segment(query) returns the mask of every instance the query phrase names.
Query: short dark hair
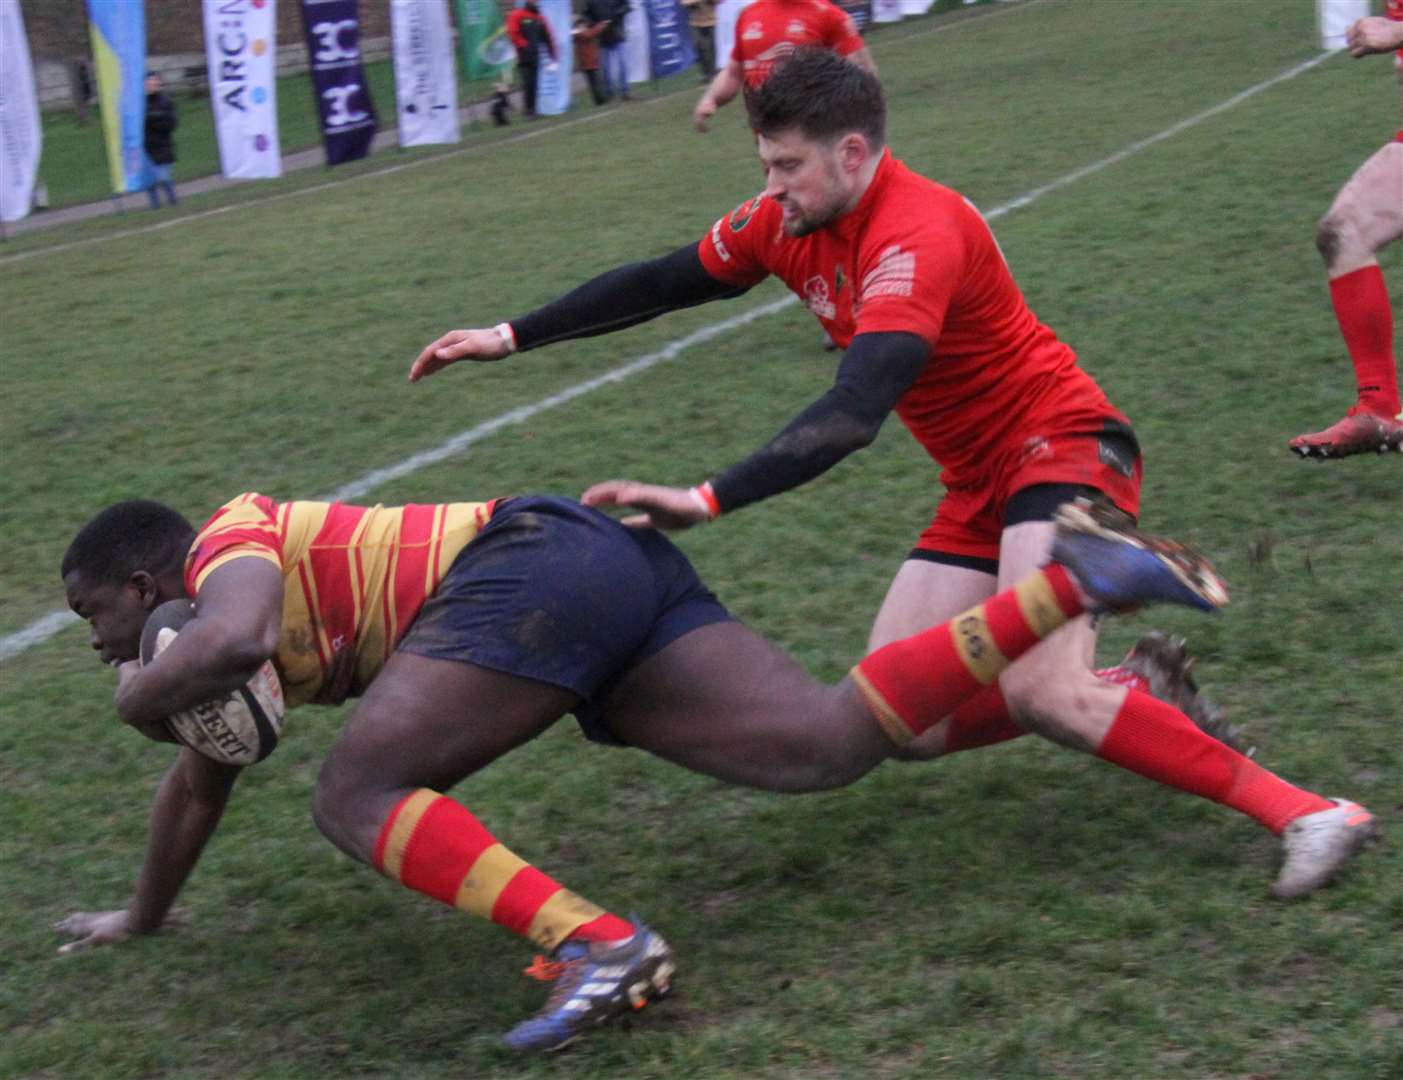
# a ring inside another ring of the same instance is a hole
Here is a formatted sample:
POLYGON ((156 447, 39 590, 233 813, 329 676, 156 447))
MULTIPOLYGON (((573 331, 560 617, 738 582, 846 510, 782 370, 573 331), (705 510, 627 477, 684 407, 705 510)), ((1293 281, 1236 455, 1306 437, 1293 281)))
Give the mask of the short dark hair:
POLYGON ((881 84, 875 76, 828 49, 801 48, 778 63, 766 81, 757 89, 747 90, 745 99, 750 125, 757 134, 772 136, 794 128, 810 139, 832 140, 850 132, 861 132, 875 149, 885 145, 886 104, 881 84))
POLYGON ((126 582, 135 571, 143 570, 156 576, 179 569, 193 542, 196 533, 190 522, 178 512, 158 502, 147 500, 129 500, 114 504, 101 511, 80 530, 69 546, 62 561, 61 576, 65 578, 76 569, 89 584, 120 584, 126 582))

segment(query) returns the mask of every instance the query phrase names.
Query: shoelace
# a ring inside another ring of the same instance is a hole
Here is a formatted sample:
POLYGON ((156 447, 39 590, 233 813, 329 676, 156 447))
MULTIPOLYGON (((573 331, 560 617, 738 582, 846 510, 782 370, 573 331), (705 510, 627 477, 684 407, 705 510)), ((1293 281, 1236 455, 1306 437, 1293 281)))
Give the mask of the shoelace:
POLYGON ((559 978, 565 972, 571 961, 556 961, 540 954, 534 956, 532 965, 523 969, 523 974, 531 978, 544 982, 553 981, 559 978))

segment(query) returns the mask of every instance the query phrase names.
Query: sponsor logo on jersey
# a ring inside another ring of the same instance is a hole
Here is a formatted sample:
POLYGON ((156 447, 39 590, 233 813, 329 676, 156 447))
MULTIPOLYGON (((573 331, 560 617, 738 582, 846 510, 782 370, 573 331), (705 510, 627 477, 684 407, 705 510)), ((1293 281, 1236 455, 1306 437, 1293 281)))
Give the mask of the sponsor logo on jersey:
POLYGON ((747 25, 742 34, 742 39, 748 41, 761 39, 764 35, 762 24, 755 22, 747 25))
POLYGON ((833 319, 836 313, 835 305, 831 302, 828 284, 822 275, 817 274, 806 280, 804 288, 804 298, 806 306, 815 314, 826 319, 833 319))
POLYGON ((758 208, 764 196, 760 194, 748 200, 733 210, 729 218, 730 227, 733 232, 739 232, 747 225, 758 208))
POLYGON ((786 36, 797 38, 803 38, 806 33, 806 25, 801 21, 796 19, 791 21, 786 28, 786 36))
POLYGON ((731 261, 731 255, 721 236, 721 229, 724 219, 720 219, 714 224, 711 233, 711 238, 714 249, 723 262, 727 262, 731 261))
POLYGON ((892 245, 882 252, 876 265, 863 279, 861 287, 861 298, 865 302, 880 296, 897 296, 906 297, 912 295, 915 274, 916 258, 914 253, 904 252, 899 245, 892 245))

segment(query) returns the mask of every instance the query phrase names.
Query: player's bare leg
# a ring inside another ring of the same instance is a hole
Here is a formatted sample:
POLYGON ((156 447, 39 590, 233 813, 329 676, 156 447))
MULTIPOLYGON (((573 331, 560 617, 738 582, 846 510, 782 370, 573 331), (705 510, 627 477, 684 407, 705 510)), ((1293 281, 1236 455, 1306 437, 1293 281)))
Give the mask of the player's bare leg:
POLYGON ((1364 452, 1403 451, 1403 434, 1396 360, 1393 349, 1394 315, 1376 252, 1403 237, 1403 143, 1394 141, 1381 148, 1362 165, 1341 190, 1317 229, 1316 243, 1324 261, 1334 310, 1356 374, 1358 400, 1341 420, 1323 430, 1292 438, 1290 448, 1301 457, 1336 458, 1364 452))
POLYGON ((620 918, 565 889, 503 846, 464 805, 442 793, 510 750, 537 736, 579 701, 575 694, 551 685, 465 663, 397 652, 370 686, 319 775, 313 812, 320 828, 339 848, 406 886, 523 935, 552 954, 526 969, 557 983, 544 1008, 504 1037, 508 1046, 527 1051, 562 1047, 598 1022, 642 1006, 668 989, 674 966, 671 952, 660 936, 637 921, 620 918))

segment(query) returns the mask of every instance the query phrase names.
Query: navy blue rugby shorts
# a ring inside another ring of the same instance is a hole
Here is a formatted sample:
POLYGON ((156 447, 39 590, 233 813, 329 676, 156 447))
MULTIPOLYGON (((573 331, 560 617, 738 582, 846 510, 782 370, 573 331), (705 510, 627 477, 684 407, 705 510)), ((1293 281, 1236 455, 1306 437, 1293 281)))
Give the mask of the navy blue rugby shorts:
POLYGON ((599 707, 626 672, 692 630, 733 617, 703 584, 686 556, 658 531, 628 529, 608 516, 576 502, 554 496, 524 496, 501 501, 484 529, 460 552, 433 596, 429 597, 398 647, 415 655, 461 661, 555 685, 574 692, 583 699, 574 712, 589 739, 619 745, 603 724, 599 707))

